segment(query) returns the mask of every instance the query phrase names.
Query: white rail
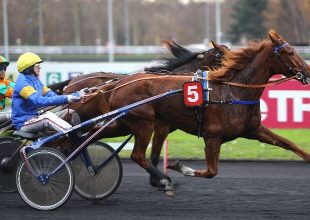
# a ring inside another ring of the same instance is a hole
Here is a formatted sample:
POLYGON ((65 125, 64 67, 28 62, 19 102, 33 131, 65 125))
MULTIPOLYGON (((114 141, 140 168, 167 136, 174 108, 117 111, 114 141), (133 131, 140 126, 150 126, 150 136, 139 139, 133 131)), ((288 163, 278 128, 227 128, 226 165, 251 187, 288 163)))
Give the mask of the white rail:
MULTIPOLYGON (((18 54, 29 51, 40 54, 108 54, 109 50, 109 46, 9 46, 9 53, 14 54, 18 54)), ((161 46, 115 46, 114 49, 115 54, 158 54, 167 53, 167 49, 166 49, 161 46)), ((192 51, 201 51, 209 49, 208 47, 202 44, 193 45, 185 46, 188 49, 192 51)), ((294 47, 299 54, 310 54, 310 46, 298 46, 294 47)), ((4 54, 4 48, 2 45, 0 48, 0 54, 4 54)), ((232 46, 233 49, 241 48, 241 46, 232 46)))

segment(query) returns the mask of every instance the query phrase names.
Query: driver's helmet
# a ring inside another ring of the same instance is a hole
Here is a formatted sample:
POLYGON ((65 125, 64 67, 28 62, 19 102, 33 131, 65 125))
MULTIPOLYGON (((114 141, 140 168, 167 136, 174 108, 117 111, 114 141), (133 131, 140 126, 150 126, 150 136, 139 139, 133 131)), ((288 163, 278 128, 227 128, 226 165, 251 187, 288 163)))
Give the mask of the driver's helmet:
POLYGON ((7 67, 9 64, 10 63, 5 57, 1 56, 0 57, 0 66, 3 67, 7 67))
POLYGON ((18 72, 22 72, 28 68, 38 63, 40 63, 45 62, 36 54, 31 52, 28 52, 24 53, 18 58, 17 65, 18 72))

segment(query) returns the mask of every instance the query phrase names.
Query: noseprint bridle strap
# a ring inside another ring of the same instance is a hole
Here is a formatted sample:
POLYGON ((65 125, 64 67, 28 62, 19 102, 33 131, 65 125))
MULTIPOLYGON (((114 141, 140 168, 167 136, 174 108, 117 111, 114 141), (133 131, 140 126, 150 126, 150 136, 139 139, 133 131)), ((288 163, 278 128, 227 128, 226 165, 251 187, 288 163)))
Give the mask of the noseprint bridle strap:
POLYGON ((283 45, 277 46, 275 49, 274 47, 274 51, 275 53, 279 53, 280 50, 286 46, 290 45, 286 42, 282 44, 283 45))

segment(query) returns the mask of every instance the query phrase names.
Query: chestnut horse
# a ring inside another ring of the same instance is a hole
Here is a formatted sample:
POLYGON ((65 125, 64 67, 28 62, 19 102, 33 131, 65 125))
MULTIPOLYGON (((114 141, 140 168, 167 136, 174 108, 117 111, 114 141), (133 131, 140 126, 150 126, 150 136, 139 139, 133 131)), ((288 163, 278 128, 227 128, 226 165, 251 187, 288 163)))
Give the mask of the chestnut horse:
MULTIPOLYGON (((178 75, 180 74, 197 71, 199 69, 213 69, 220 66, 224 51, 228 49, 226 46, 216 44, 215 42, 212 42, 213 48, 207 51, 194 53, 179 45, 171 40, 169 41, 163 41, 164 44, 175 57, 159 60, 161 61, 159 65, 153 66, 145 69, 145 71, 160 74, 162 73, 167 74, 175 74, 176 70, 178 75)), ((65 90, 65 93, 70 93, 86 87, 98 86, 112 79, 122 79, 128 75, 123 75, 111 73, 93 73, 72 79, 65 90)), ((104 102, 107 98, 102 99, 103 94, 99 94, 94 100, 82 105, 79 103, 74 103, 69 106, 72 109, 76 110, 82 121, 92 118, 109 111, 108 105, 104 102), (102 104, 98 105, 98 101, 102 101, 102 104), (91 107, 93 105, 97 106, 95 108, 91 107)), ((157 167, 163 143, 169 133, 175 130, 166 124, 158 118, 155 123, 154 134, 152 145, 151 158, 152 164, 157 167)), ((155 179, 151 178, 149 183, 153 186, 159 186, 159 182, 155 179)))
MULTIPOLYGON (((177 164, 172 165, 171 168, 190 176, 211 178, 217 175, 220 150, 222 144, 240 137, 257 140, 264 143, 275 145, 295 153, 306 161, 310 163, 310 155, 290 141, 275 134, 261 124, 260 104, 238 104, 238 101, 255 101, 259 100, 268 81, 274 74, 281 73, 286 77, 298 79, 302 84, 310 84, 309 68, 306 63, 286 41, 275 30, 270 30, 268 34, 269 38, 258 42, 254 42, 246 48, 233 52, 225 52, 223 66, 216 70, 208 72, 209 86, 213 89, 210 93, 210 102, 223 101, 227 104, 209 104, 203 111, 202 137, 205 143, 205 157, 208 169, 196 170, 177 164), (235 100, 236 104, 224 101, 235 100)), ((149 103, 129 111, 127 115, 117 120, 113 126, 103 130, 100 134, 100 138, 120 135, 133 134, 135 138, 134 147, 130 158, 142 167, 152 176, 157 178, 168 195, 174 195, 174 189, 170 179, 146 159, 146 150, 151 138, 157 118, 162 121, 173 129, 180 129, 190 134, 197 135, 196 123, 197 119, 193 109, 185 107, 183 103, 183 95, 179 94, 149 103)), ((183 83, 191 80, 191 77, 181 76, 161 76, 141 73, 130 76, 115 83, 114 89, 108 97, 108 102, 111 110, 116 109, 161 93, 182 88, 183 83)))

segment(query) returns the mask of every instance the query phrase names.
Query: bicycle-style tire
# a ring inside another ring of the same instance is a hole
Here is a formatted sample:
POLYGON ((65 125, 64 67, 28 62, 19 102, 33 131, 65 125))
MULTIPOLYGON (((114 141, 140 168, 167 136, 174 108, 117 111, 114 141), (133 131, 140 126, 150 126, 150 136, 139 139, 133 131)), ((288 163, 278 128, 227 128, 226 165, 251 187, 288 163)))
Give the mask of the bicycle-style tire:
MULTIPOLYGON (((58 208, 67 202, 71 195, 74 187, 74 175, 71 167, 69 163, 65 163, 63 167, 61 168, 54 174, 49 178, 46 184, 44 184, 40 181, 33 175, 29 171, 24 161, 21 161, 18 167, 16 177, 16 183, 18 191, 21 197, 27 204, 33 208, 40 210, 52 210, 58 208)), ((44 174, 48 174, 55 170, 55 168, 65 160, 65 156, 57 150, 43 147, 33 151, 29 153, 28 157, 32 168, 38 175, 44 174)))
MULTIPOLYGON (((104 166, 98 170, 94 176, 90 174, 82 159, 80 155, 74 160, 72 162, 72 167, 75 174, 75 192, 84 198, 90 200, 100 200, 106 198, 114 193, 121 183, 123 172, 122 164, 119 157, 116 153, 111 160, 104 166)), ((99 142, 95 142, 88 145, 87 149, 90 159, 95 167, 99 165, 106 159, 111 155, 114 150, 111 146, 105 143, 99 142)))
POLYGON ((22 142, 12 137, 1 137, 0 140, 0 162, 5 158, 9 158, 13 155, 12 154, 16 152, 16 154, 12 157, 10 161, 10 165, 5 167, 0 166, 0 192, 16 192, 17 188, 16 187, 16 182, 15 180, 17 167, 20 160, 20 153, 16 151, 22 144, 22 142))

